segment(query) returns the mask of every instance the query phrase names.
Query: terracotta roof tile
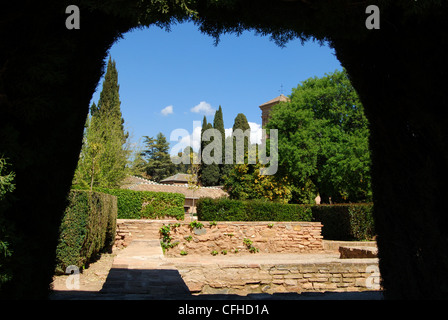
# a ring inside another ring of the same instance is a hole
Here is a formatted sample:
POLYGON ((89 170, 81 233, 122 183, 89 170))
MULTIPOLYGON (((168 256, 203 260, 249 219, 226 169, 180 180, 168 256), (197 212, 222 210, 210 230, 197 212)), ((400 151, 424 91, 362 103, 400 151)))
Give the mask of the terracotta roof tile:
MULTIPOLYGON (((156 183, 150 180, 132 176, 128 176, 124 181, 122 188, 138 191, 168 192, 184 194, 186 198, 193 198, 193 190, 189 189, 187 184, 183 185, 176 185, 162 184, 156 183)), ((218 187, 201 187, 194 191, 194 198, 200 198, 207 197, 214 198, 227 197, 228 195, 225 191, 218 187)))

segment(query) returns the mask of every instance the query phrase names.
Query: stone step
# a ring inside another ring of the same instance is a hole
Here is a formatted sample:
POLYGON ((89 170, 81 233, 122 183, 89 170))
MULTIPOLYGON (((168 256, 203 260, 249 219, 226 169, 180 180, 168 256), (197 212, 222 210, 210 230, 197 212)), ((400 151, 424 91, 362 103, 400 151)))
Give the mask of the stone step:
POLYGON ((377 258, 377 255, 378 251, 377 247, 357 246, 340 246, 339 249, 340 255, 340 259, 364 258, 377 258))

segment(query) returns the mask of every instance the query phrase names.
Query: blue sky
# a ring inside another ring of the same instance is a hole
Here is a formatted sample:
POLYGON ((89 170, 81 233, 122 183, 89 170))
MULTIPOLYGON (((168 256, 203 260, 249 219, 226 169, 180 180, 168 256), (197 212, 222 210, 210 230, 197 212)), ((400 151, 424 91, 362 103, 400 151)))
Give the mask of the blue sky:
MULTIPOLYGON (((191 135, 182 139, 182 146, 189 141, 193 132, 194 121, 201 122, 205 113, 209 122, 213 122, 213 112, 222 106, 225 128, 231 128, 235 117, 239 113, 245 114, 254 132, 261 128, 261 111, 258 106, 280 95, 281 85, 285 95, 289 95, 294 87, 307 78, 324 75, 342 69, 341 65, 334 55, 334 51, 327 46, 321 46, 317 43, 309 42, 302 46, 299 40, 288 43, 285 48, 280 48, 267 37, 256 36, 253 32, 245 32, 241 36, 231 35, 223 35, 218 46, 214 46, 214 39, 199 32, 192 22, 173 26, 170 32, 154 27, 129 32, 113 45, 109 53, 116 62, 120 91, 121 107, 126 129, 130 131, 133 142, 138 143, 142 136, 156 136, 160 131, 169 139, 174 129, 185 129, 191 135)), ((103 80, 102 78, 91 101, 98 102, 103 80)), ((172 147, 180 147, 178 141, 170 141, 172 147)), ((196 149, 197 141, 192 145, 196 149)), ((196 140, 199 129, 196 129, 196 140)))

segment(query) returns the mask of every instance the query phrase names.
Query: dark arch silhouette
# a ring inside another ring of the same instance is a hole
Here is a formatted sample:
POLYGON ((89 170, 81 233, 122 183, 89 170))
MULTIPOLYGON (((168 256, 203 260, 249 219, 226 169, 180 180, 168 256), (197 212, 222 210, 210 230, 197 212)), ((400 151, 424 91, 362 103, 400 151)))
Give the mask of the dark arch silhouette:
POLYGON ((81 146, 83 126, 90 100, 104 69, 103 61, 109 48, 120 35, 136 27, 154 25, 167 26, 176 21, 191 19, 188 15, 195 11, 195 20, 202 32, 217 37, 224 32, 240 32, 251 28, 271 37, 280 44, 295 38, 306 40, 311 37, 328 41, 335 49, 337 57, 347 71, 364 105, 371 126, 372 176, 381 273, 386 298, 446 298, 448 286, 448 258, 447 243, 448 209, 446 180, 448 168, 448 122, 444 112, 448 103, 445 92, 448 63, 442 48, 446 42, 448 3, 436 1, 393 1, 325 0, 256 0, 186 1, 186 8, 181 1, 165 0, 166 6, 152 5, 150 1, 103 1, 81 0, 70 3, 64 1, 45 3, 25 0, 11 3, 0 11, 0 153, 8 158, 16 173, 15 202, 4 214, 20 241, 15 244, 12 265, 15 280, 1 290, 4 297, 31 298, 46 297, 53 272, 54 256, 59 224, 81 146), (66 7, 74 3, 80 7, 80 30, 69 30, 65 27, 66 7), (380 10, 381 25, 379 30, 365 28, 366 6, 376 4, 380 10))

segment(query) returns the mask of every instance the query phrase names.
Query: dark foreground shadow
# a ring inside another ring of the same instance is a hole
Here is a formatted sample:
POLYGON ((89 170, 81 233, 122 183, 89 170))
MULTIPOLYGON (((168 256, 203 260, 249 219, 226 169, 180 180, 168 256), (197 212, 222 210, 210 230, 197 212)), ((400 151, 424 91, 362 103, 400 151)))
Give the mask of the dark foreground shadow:
POLYGON ((102 289, 98 292, 84 291, 77 290, 71 291, 53 291, 49 297, 52 300, 259 300, 366 300, 383 300, 383 295, 381 291, 347 292, 332 292, 316 293, 312 292, 302 293, 281 293, 269 294, 263 293, 249 294, 245 296, 233 294, 210 294, 192 295, 189 290, 178 271, 174 269, 138 269, 112 268, 110 271, 102 289))

